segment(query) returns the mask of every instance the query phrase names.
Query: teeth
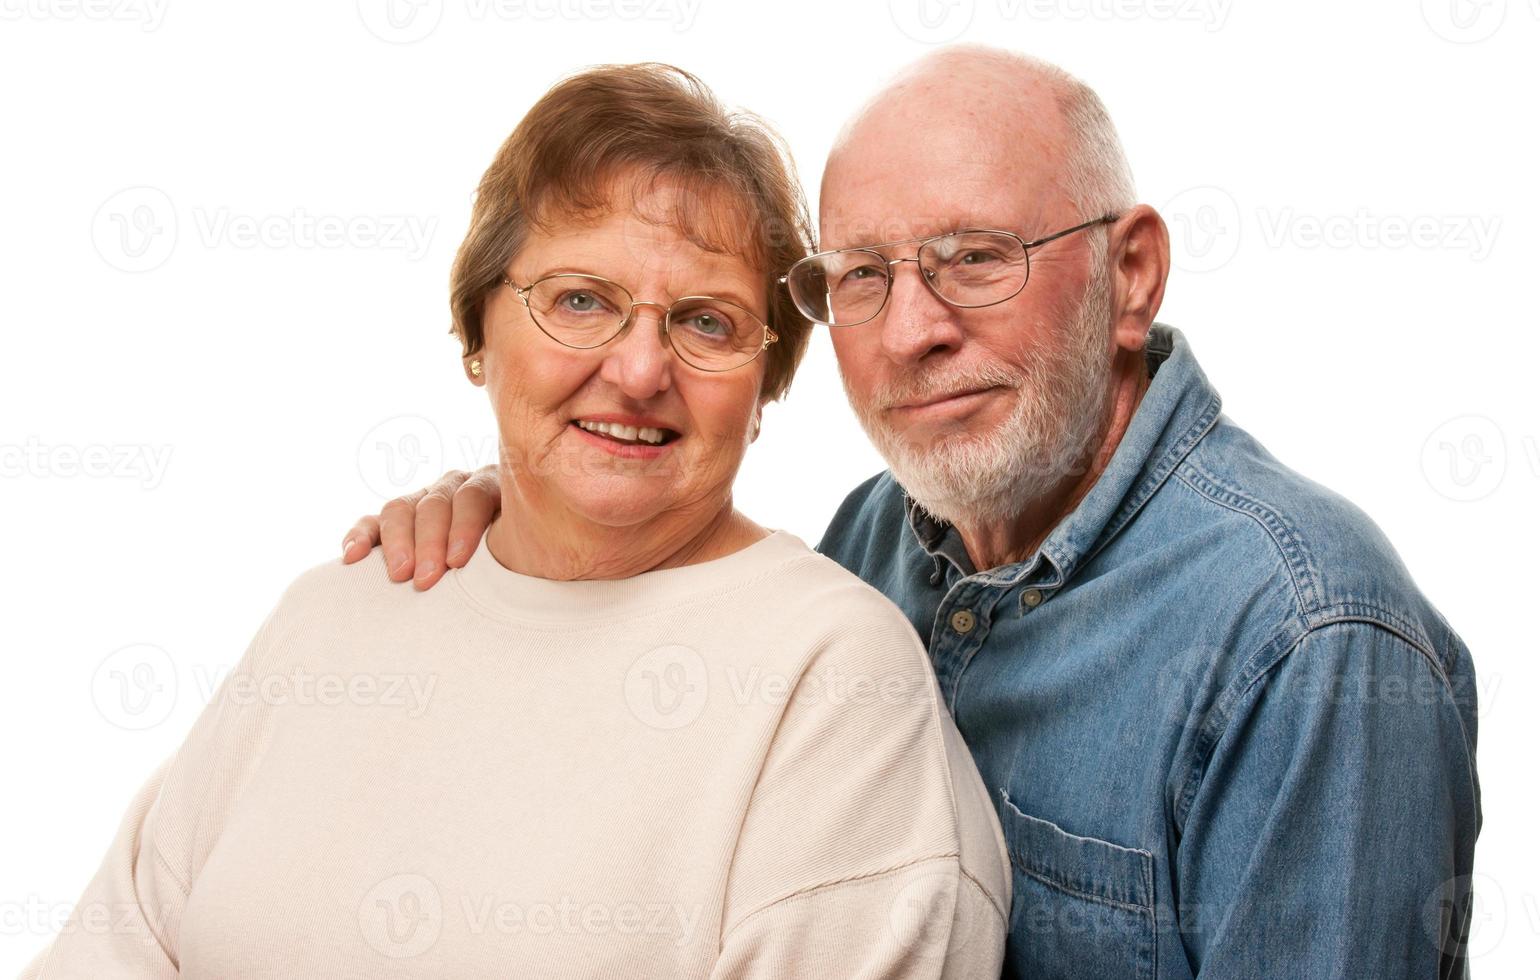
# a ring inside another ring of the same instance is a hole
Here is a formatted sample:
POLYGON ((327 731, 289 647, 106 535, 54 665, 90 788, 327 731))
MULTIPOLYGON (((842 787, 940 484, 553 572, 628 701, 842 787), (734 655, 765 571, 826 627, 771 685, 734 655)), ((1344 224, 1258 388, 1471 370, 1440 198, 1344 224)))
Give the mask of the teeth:
POLYGON ((577 424, 580 428, 617 439, 632 442, 640 441, 655 445, 663 443, 664 429, 652 427, 636 427, 607 422, 578 420, 577 424))

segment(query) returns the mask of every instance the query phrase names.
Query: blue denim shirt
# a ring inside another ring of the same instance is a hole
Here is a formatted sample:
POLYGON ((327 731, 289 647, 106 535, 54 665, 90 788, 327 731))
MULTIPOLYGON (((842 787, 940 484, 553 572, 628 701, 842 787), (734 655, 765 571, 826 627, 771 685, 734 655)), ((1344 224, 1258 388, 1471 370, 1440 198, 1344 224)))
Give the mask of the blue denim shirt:
POLYGON ((975 571, 955 530, 922 517, 888 472, 867 481, 848 496, 818 548, 891 597, 926 641, 944 696, 996 803, 1014 869, 1006 976, 1038 978, 1426 978, 1464 975, 1473 849, 1480 822, 1474 676, 1467 647, 1417 588, 1378 527, 1350 503, 1286 468, 1229 419, 1181 333, 1157 323, 1146 353, 1152 381, 1109 465, 1079 505, 1025 562, 975 571))

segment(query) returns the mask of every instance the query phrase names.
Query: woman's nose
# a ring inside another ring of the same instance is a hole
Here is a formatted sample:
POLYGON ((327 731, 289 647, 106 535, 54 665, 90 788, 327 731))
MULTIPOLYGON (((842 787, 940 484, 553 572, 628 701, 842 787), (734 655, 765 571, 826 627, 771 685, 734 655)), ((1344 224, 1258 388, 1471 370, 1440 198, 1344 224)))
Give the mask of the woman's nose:
POLYGON ((609 343, 601 369, 601 378, 619 388, 629 397, 640 400, 653 396, 669 387, 674 356, 663 328, 666 309, 659 304, 639 303, 633 309, 630 320, 620 335, 609 343))

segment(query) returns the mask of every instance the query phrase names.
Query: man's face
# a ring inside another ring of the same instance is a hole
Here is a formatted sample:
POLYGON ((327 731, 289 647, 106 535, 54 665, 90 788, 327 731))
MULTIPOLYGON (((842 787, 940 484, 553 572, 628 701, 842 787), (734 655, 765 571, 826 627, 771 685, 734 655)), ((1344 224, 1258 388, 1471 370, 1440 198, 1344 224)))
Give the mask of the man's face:
MULTIPOLYGON (((1006 519, 1064 482, 1082 462, 1088 443, 1102 432, 1108 403, 1112 352, 1110 299, 1105 271, 1092 269, 1094 228, 1031 250, 1029 283, 1015 297, 997 305, 966 310, 945 303, 926 287, 914 262, 896 265, 889 303, 873 321, 830 330, 847 394, 863 425, 905 489, 932 515, 955 524, 1006 519)), ((959 119, 923 136, 868 119, 831 159, 820 199, 821 248, 836 249, 939 234, 967 227, 1004 229, 1031 240, 1086 221, 1059 190, 1052 171, 1057 156, 1032 133, 1002 133, 959 119)), ((883 250, 889 259, 915 255, 913 244, 883 250)))

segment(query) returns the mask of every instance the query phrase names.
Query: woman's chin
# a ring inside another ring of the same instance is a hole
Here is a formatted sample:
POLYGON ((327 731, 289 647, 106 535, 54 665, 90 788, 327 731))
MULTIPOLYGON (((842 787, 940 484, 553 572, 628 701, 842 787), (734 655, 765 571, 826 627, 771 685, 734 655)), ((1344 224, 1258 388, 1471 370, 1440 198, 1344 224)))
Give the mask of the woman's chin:
POLYGON ((643 479, 609 478, 596 485, 592 484, 564 487, 562 495, 568 508, 574 513, 596 524, 618 528, 642 523, 667 509, 671 495, 655 481, 643 479))

